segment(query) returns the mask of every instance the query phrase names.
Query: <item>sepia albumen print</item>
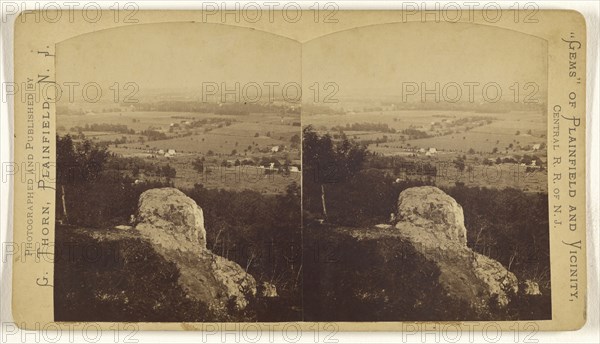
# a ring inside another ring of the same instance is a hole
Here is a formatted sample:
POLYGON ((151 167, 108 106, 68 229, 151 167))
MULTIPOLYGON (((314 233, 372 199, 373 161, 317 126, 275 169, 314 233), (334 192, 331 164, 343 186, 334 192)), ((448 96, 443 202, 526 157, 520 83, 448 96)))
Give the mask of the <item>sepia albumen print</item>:
POLYGON ((55 314, 58 321, 370 321, 550 319, 550 286, 546 135, 546 46, 544 40, 516 32, 470 24, 406 25, 379 25, 338 32, 302 44, 270 33, 222 25, 179 23, 129 26, 75 37, 57 45, 57 82, 94 83, 78 98, 57 103, 57 157, 56 230, 58 262, 55 271, 55 314), (97 94, 103 88, 125 96, 121 103, 97 94), (90 244, 102 253, 94 260, 85 259, 90 244), (76 55, 85 63, 71 64, 76 55))
MULTIPOLYGON (((14 308, 18 319, 33 318, 24 313, 27 282, 34 279, 40 306, 34 317, 61 323, 135 323, 142 329, 204 329, 204 324, 269 323, 309 325, 332 324, 342 330, 406 330, 405 323, 432 329, 436 322, 454 322, 459 325, 497 320, 500 327, 533 325, 540 329, 574 329, 585 320, 585 243, 584 122, 580 111, 585 87, 570 75, 584 69, 583 22, 575 13, 541 12, 539 25, 479 19, 452 22, 406 19, 403 12, 340 12, 336 25, 303 22, 232 24, 217 20, 194 20, 196 11, 172 12, 165 21, 154 12, 140 12, 141 23, 129 25, 101 22, 92 31, 81 25, 52 27, 44 57, 27 55, 23 36, 40 31, 33 23, 19 26, 16 49, 33 65, 45 68, 64 91, 49 108, 50 128, 43 133, 56 140, 48 146, 56 158, 55 179, 34 191, 36 205, 51 204, 51 216, 34 215, 32 222, 52 220, 45 235, 54 237, 53 263, 34 265, 15 258, 14 308)), ((27 211, 23 186, 15 184, 15 216, 23 219, 27 211)), ((36 149, 41 137, 23 149, 34 159, 46 159, 36 149)), ((25 132, 25 117, 15 117, 15 132, 25 132)), ((19 67, 15 79, 22 80, 31 73, 19 67)), ((17 151, 29 137, 15 137, 17 151)), ((24 239, 25 231, 15 229, 15 240, 24 239)), ((15 114, 30 111, 16 103, 15 114)))
POLYGON ((370 25, 332 34, 303 44, 303 81, 305 87, 335 81, 337 102, 315 103, 306 95, 303 100, 303 169, 304 251, 325 246, 331 254, 325 261, 304 260, 304 318, 315 321, 486 320, 551 319, 546 127, 547 47, 545 40, 513 31, 473 24, 423 23, 370 25))

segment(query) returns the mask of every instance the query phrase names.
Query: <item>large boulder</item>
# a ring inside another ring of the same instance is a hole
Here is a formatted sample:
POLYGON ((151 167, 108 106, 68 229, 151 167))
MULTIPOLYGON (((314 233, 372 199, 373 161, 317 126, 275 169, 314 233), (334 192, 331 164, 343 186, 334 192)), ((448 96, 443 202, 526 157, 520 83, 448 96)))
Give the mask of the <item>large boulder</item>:
POLYGON ((452 297, 465 301, 478 308, 487 306, 490 300, 496 300, 498 306, 504 306, 508 304, 510 295, 518 291, 518 281, 514 274, 509 271, 498 262, 488 257, 475 252, 467 247, 467 235, 462 207, 451 197, 436 187, 425 186, 406 189, 399 196, 397 208, 397 221, 396 227, 402 239, 408 243, 427 260, 437 265, 440 271, 439 282, 452 297))
POLYGON ((172 188, 161 188, 157 189, 150 189, 141 194, 138 204, 137 215, 137 228, 141 230, 156 231, 176 238, 174 243, 182 241, 189 243, 198 243, 201 247, 206 248, 206 231, 204 227, 204 218, 202 209, 191 199, 178 189, 172 188))
POLYGON ((410 188, 401 192, 398 198, 396 220, 411 223, 412 225, 420 227, 429 232, 436 238, 447 239, 461 244, 466 247, 467 241, 467 231, 464 225, 464 216, 462 208, 455 200, 437 187, 428 186, 410 188))
POLYGON ((140 196, 138 205, 136 230, 150 242, 155 250, 169 262, 174 263, 180 271, 179 284, 187 293, 189 297, 207 304, 211 308, 218 311, 233 306, 238 309, 244 309, 248 303, 247 296, 256 295, 256 280, 237 264, 213 253, 206 248, 206 234, 202 209, 190 198, 177 189, 172 188, 149 189, 140 196))

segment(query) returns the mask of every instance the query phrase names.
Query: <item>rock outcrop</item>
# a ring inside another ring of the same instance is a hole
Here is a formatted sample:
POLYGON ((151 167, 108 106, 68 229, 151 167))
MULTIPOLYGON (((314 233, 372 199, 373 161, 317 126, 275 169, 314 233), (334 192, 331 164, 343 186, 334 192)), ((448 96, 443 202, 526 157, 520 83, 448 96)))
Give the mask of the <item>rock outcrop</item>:
MULTIPOLYGON (((391 216, 391 224, 372 225, 367 228, 319 225, 307 226, 304 233, 303 251, 305 255, 303 282, 304 289, 303 300, 307 318, 323 321, 433 321, 459 321, 489 319, 501 319, 512 298, 519 291, 517 277, 497 261, 474 251, 467 246, 467 235, 462 207, 451 197, 438 188, 426 186, 406 189, 399 196, 395 216, 391 216)), ((535 286, 530 284, 528 293, 535 294, 535 286)))
POLYGON ((428 260, 437 265, 441 273, 438 281, 451 297, 465 301, 476 307, 485 307, 492 300, 496 300, 499 306, 506 306, 509 301, 510 291, 516 293, 518 289, 518 283, 517 278, 497 261, 473 251, 467 245, 467 233, 464 223, 464 217, 462 207, 452 198, 436 187, 426 186, 410 188, 400 193, 397 206, 397 222, 395 227, 402 239, 411 244, 415 250, 428 260))
POLYGON ((526 280, 521 283, 521 289, 523 294, 526 295, 534 295, 532 296, 542 295, 539 285, 535 282, 530 280, 526 280))
POLYGON ((396 217, 397 221, 408 223, 420 227, 434 238, 441 240, 449 240, 466 246, 467 241, 467 231, 464 225, 464 216, 462 208, 454 199, 446 194, 438 188, 430 186, 408 188, 399 194, 396 217))
POLYGON ((158 235, 163 234, 167 234, 173 237, 176 244, 185 243, 198 243, 202 248, 206 249, 206 231, 204 227, 204 218, 202 209, 191 199, 178 189, 172 188, 161 188, 159 189, 150 189, 141 194, 138 204, 136 220, 137 223, 136 228, 142 230, 155 231, 158 235))
POLYGON ((135 227, 142 237, 151 243, 155 250, 168 261, 176 265, 180 273, 178 284, 187 292, 189 297, 207 304, 211 309, 220 310, 233 305, 238 309, 246 308, 248 295, 256 295, 256 280, 237 264, 213 253, 206 248, 206 234, 202 209, 190 198, 177 189, 172 188, 148 189, 140 196, 136 218, 137 223, 135 227))

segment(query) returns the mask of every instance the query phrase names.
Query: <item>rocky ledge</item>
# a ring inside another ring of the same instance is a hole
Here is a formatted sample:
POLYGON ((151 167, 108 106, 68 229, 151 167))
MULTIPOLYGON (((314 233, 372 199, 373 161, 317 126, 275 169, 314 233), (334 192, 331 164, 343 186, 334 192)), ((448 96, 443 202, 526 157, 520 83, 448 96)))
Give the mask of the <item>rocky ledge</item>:
POLYGON ((150 189, 141 194, 138 205, 135 228, 154 248, 166 261, 174 263, 180 271, 179 284, 187 293, 189 297, 206 304, 213 309, 223 309, 232 303, 238 310, 247 307, 247 296, 256 296, 257 285, 256 280, 236 263, 213 253, 206 248, 206 233, 203 212, 196 202, 177 189, 171 188, 150 189))
POLYGON ((362 307, 372 313, 370 319, 395 321, 407 320, 478 320, 482 315, 494 317, 493 313, 507 307, 513 297, 524 294, 539 294, 539 288, 531 281, 525 281, 520 289, 518 278, 498 261, 474 251, 467 246, 467 231, 465 227, 463 209, 454 199, 436 187, 424 186, 406 189, 399 194, 393 223, 376 225, 371 227, 339 227, 324 225, 307 228, 305 235, 305 293, 305 309, 311 309, 310 317, 321 320, 356 321, 364 319, 356 310, 362 307), (323 301, 337 298, 338 311, 330 311, 331 305, 323 301))
POLYGON ((467 247, 467 231, 464 225, 464 217, 462 207, 452 198, 436 187, 425 186, 406 189, 400 193, 397 205, 397 221, 395 228, 401 238, 410 243, 416 251, 429 261, 433 262, 440 270, 439 282, 451 296, 479 306, 485 304, 491 299, 496 300, 499 306, 506 306, 509 301, 509 295, 518 292, 518 281, 514 274, 506 269, 502 264, 467 247))

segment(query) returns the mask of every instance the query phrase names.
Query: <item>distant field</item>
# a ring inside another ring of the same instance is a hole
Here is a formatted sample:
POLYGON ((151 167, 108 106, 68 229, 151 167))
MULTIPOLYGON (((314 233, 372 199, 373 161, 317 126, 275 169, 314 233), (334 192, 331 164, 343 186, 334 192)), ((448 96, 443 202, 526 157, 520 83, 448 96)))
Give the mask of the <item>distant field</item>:
POLYGON ((134 148, 144 149, 148 148, 157 150, 161 149, 165 150, 170 149, 174 149, 179 153, 199 153, 206 154, 211 150, 216 154, 230 154, 234 148, 241 153, 249 146, 256 147, 264 147, 283 144, 289 145, 289 142, 285 142, 281 140, 277 140, 267 137, 239 136, 224 134, 216 134, 212 133, 200 134, 163 140, 152 141, 148 141, 142 144, 138 143, 131 143, 119 145, 134 148))
POLYGON ((120 113, 91 113, 79 116, 73 115, 63 115, 58 117, 57 125, 62 128, 59 133, 66 134, 73 127, 82 127, 93 124, 102 124, 125 125, 136 132, 136 135, 106 132, 83 131, 87 138, 105 141, 119 139, 126 137, 130 142, 122 145, 134 148, 174 149, 178 151, 193 153, 206 153, 209 149, 216 153, 229 153, 234 149, 243 151, 249 146, 263 148, 276 145, 284 145, 289 146, 291 137, 295 135, 301 136, 301 128, 291 124, 299 121, 298 116, 283 116, 275 114, 252 114, 245 116, 233 116, 210 114, 163 112, 124 112, 120 113), (182 130, 192 132, 192 136, 174 137, 164 140, 156 140, 137 143, 138 139, 143 136, 138 133, 151 127, 163 132, 170 136, 181 136, 179 132, 172 133, 168 132, 171 123, 179 123, 183 120, 191 121, 200 120, 209 118, 231 121, 231 125, 218 128, 209 125, 182 130), (211 131, 205 132, 207 128, 211 131))
POLYGON ((83 130, 85 138, 97 142, 113 142, 109 146, 110 151, 125 157, 139 157, 153 163, 168 164, 176 169, 177 174, 173 181, 177 187, 191 187, 196 183, 201 183, 210 188, 221 188, 237 190, 249 189, 265 193, 282 193, 288 185, 294 181, 299 182, 299 173, 291 173, 288 177, 278 174, 266 176, 264 171, 257 168, 236 168, 226 169, 217 166, 224 160, 234 161, 238 159, 270 157, 282 161, 286 159, 297 162, 300 158, 300 148, 292 149, 290 140, 294 135, 301 136, 301 127, 293 124, 299 124, 299 116, 257 113, 233 116, 215 114, 168 112, 122 112, 120 113, 89 113, 85 115, 59 115, 57 122, 61 136, 68 133, 76 136, 78 132, 70 132, 70 128, 96 124, 126 125, 128 129, 133 129, 136 134, 83 130), (205 119, 218 119, 216 123, 173 130, 169 130, 172 123, 192 122, 205 119), (203 156, 206 161, 205 166, 212 166, 212 173, 200 174, 193 169, 192 161, 203 156), (160 140, 150 140, 139 132, 150 128, 163 133, 169 138, 160 140), (165 152, 173 148, 177 153, 172 157, 164 157, 157 153, 160 149, 165 152), (274 146, 286 146, 274 154, 270 149, 274 146), (115 144, 114 141, 124 138, 126 142, 115 144), (222 125, 226 120, 230 125, 222 125))
MULTIPOLYGON (((327 132, 337 134, 333 129, 356 123, 385 123, 391 129, 395 129, 396 133, 377 131, 343 130, 347 137, 358 141, 367 142, 380 141, 368 145, 368 150, 385 156, 397 156, 410 161, 421 162, 438 166, 437 185, 451 186, 458 182, 471 186, 493 187, 500 188, 512 187, 531 192, 547 192, 547 172, 542 168, 529 173, 525 172, 526 167, 519 164, 495 164, 496 158, 530 155, 539 157, 542 161, 546 161, 546 152, 544 148, 534 151, 532 145, 546 143, 547 123, 544 115, 538 112, 483 113, 460 111, 439 111, 389 111, 341 114, 337 115, 308 115, 303 118, 303 126, 312 125, 321 133, 327 132), (418 130, 432 136, 427 138, 412 139, 401 131, 408 128, 418 130), (453 161, 462 156, 467 157, 465 171, 461 172, 455 168, 453 161), (449 125, 442 124, 440 132, 453 132, 446 135, 440 135, 437 124, 455 121, 465 119, 465 124, 449 125), (436 152, 428 157, 422 149, 436 148, 436 152), (494 118, 490 123, 486 120, 476 124, 476 117, 494 118), (495 162, 491 166, 482 164, 485 159, 491 159, 495 162), (518 149, 517 146, 525 147, 530 145, 529 149, 518 149), (495 147, 497 152, 492 153, 495 147)), ((419 179, 423 176, 411 176, 419 179)))
POLYGON ((382 111, 372 112, 350 113, 337 115, 325 114, 306 115, 303 119, 303 126, 312 125, 318 128, 323 126, 328 127, 357 123, 384 123, 397 130, 405 129, 412 125, 415 126, 428 126, 432 122, 444 119, 438 116, 449 116, 448 119, 457 119, 472 116, 487 115, 496 116, 492 114, 488 114, 471 112, 439 111, 428 111, 406 110, 404 111, 382 111))
POLYGON ((189 117, 189 120, 198 120, 208 118, 214 118, 220 116, 215 114, 193 113, 161 112, 113 112, 109 113, 90 113, 83 115, 58 115, 57 120, 57 126, 61 126, 68 130, 73 127, 78 126, 84 127, 86 124, 101 123, 124 125, 136 131, 146 130, 150 127, 159 127, 168 128, 170 123, 182 121, 182 119, 173 117, 189 117))
MULTIPOLYGON (((419 157, 414 158, 410 157, 403 157, 409 161, 416 163, 418 167, 420 163, 435 166, 437 170, 437 174, 434 179, 437 186, 453 186, 457 183, 463 183, 468 186, 490 187, 499 189, 508 188, 514 188, 529 192, 542 192, 546 193, 548 188, 548 178, 547 171, 543 170, 534 170, 527 172, 526 167, 513 163, 508 163, 489 165, 485 165, 481 164, 481 156, 478 155, 472 156, 467 155, 467 159, 465 162, 465 168, 462 172, 456 168, 452 161, 458 155, 453 153, 447 153, 433 158, 419 157)), ((400 172, 395 173, 390 170, 391 174, 402 180, 424 178, 423 176, 415 175, 408 175, 400 169, 400 172)))
MULTIPOLYGON (((410 140, 405 141, 414 147, 423 148, 435 147, 438 150, 466 152, 472 148, 477 152, 491 152, 496 146, 500 152, 503 152, 505 147, 512 143, 514 145, 520 144, 522 146, 545 142, 545 139, 524 134, 517 136, 513 133, 500 133, 491 129, 488 133, 482 131, 488 129, 485 127, 481 127, 482 133, 475 130, 464 133, 422 139, 410 140)), ((369 148, 377 152, 379 148, 372 145, 369 148)), ((398 146, 391 142, 390 146, 398 146)), ((380 147, 385 146, 385 144, 380 144, 380 147)))
POLYGON ((360 140, 382 140, 387 137, 388 142, 369 145, 369 149, 386 155, 403 154, 401 150, 407 147, 426 148, 434 147, 439 151, 443 150, 461 152, 466 152, 472 149, 483 152, 490 152, 495 148, 502 152, 510 144, 523 146, 546 142, 546 127, 547 123, 543 114, 531 112, 483 113, 460 111, 431 111, 397 111, 354 113, 339 115, 308 115, 303 120, 303 125, 312 125, 320 131, 326 128, 356 123, 383 123, 398 131, 411 127, 427 132, 432 123, 444 120, 455 120, 468 117, 479 116, 494 117, 492 123, 475 127, 467 131, 462 127, 451 128, 456 132, 449 135, 436 136, 427 138, 399 141, 402 135, 382 132, 370 132, 346 131, 348 137, 360 140))
POLYGON ((300 173, 292 173, 287 176, 281 174, 265 175, 264 170, 253 166, 225 168, 208 163, 207 164, 213 172, 201 174, 194 170, 191 165, 192 157, 187 158, 181 157, 177 159, 171 160, 170 164, 177 169, 177 177, 173 180, 176 186, 181 187, 191 187, 196 183, 200 183, 209 188, 215 188, 233 190, 252 190, 267 194, 275 194, 285 192, 286 187, 293 182, 300 184, 300 173))

